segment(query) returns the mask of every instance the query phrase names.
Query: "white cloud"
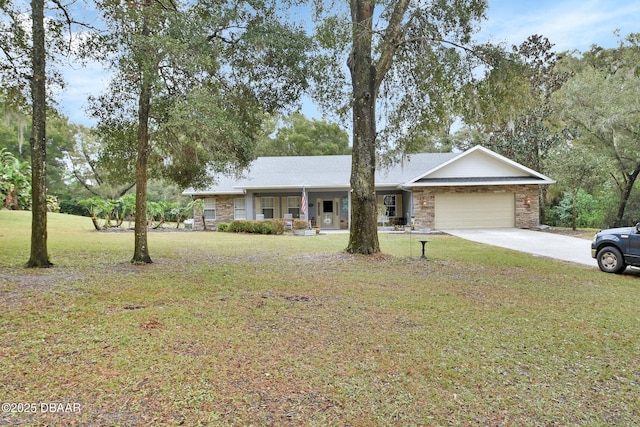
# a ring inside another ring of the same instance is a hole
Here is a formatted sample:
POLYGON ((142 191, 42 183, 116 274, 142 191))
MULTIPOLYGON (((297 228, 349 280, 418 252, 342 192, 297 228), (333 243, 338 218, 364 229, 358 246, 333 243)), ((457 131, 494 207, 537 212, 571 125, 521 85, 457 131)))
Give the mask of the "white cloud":
POLYGON ((85 110, 87 106, 88 95, 98 95, 104 92, 109 82, 110 73, 102 68, 102 64, 91 62, 83 66, 76 65, 66 67, 64 71, 64 77, 66 85, 57 98, 59 101, 59 110, 69 118, 70 122, 82 124, 88 126, 94 125, 95 121, 89 117, 85 110))
POLYGON ((511 44, 519 44, 532 34, 544 35, 554 44, 557 51, 577 49, 583 51, 588 49, 593 43, 606 47, 614 47, 616 43, 615 30, 619 29, 623 37, 629 33, 639 31, 638 24, 640 20, 640 1, 629 4, 622 3, 617 0, 601 0, 581 1, 571 0, 559 2, 555 1, 521 2, 510 0, 490 0, 490 7, 482 34, 493 41, 511 44))

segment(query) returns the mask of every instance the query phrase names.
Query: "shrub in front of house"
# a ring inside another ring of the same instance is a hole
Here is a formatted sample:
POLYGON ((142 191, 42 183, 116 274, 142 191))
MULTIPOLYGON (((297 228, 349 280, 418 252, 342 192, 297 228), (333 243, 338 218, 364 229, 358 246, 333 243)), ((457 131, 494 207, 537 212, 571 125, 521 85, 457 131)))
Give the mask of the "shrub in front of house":
POLYGON ((268 226, 265 225, 264 221, 253 221, 249 223, 249 228, 248 232, 255 234, 269 234, 268 231, 268 226))
POLYGON ((283 234, 284 230, 284 222, 279 220, 252 221, 250 220, 234 220, 228 226, 227 231, 231 232, 240 233, 263 234, 283 234))
POLYGON ((220 223, 219 225, 218 223, 216 230, 219 232, 225 232, 229 231, 229 224, 225 223, 220 223))
POLYGON ((239 233, 243 232, 247 232, 248 226, 247 221, 235 220, 230 223, 228 229, 229 232, 239 233))
POLYGON ((308 221, 300 219, 295 219, 293 222, 293 229, 296 230, 303 230, 308 229, 308 221))
POLYGON ((276 219, 273 220, 257 221, 262 224, 261 234, 274 234, 279 235, 284 233, 285 225, 285 221, 276 219))
POLYGON ((263 221, 259 226, 258 230, 255 232, 259 232, 261 234, 276 234, 276 230, 272 222, 270 221, 263 221))
POLYGON ((275 234, 279 234, 277 235, 283 234, 285 230, 285 226, 286 222, 285 220, 273 220, 272 223, 275 230, 275 234))

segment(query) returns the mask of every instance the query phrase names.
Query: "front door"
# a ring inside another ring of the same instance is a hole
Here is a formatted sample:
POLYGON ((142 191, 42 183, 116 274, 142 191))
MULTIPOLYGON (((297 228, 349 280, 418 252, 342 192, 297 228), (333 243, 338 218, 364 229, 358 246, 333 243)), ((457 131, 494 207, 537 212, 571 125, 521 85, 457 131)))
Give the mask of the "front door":
POLYGON ((317 199, 318 213, 318 227, 326 229, 338 229, 340 225, 340 201, 338 197, 334 199, 317 199))

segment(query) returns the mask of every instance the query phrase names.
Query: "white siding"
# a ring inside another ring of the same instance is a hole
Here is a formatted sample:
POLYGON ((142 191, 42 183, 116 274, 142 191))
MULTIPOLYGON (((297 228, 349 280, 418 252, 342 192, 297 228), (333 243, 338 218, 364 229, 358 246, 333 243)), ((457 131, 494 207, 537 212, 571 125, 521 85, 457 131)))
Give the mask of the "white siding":
POLYGON ((505 162, 480 151, 477 151, 448 164, 428 175, 429 178, 470 178, 493 177, 523 177, 530 176, 526 172, 505 162))

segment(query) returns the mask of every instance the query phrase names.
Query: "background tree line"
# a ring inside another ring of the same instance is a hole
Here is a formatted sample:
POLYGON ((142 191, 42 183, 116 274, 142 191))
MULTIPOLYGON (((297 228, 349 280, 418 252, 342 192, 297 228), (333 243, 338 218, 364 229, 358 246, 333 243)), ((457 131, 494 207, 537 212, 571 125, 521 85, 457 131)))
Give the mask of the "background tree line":
MULTIPOLYGON (((50 210, 77 215, 89 215, 100 210, 99 217, 107 217, 101 213, 108 210, 105 206, 116 203, 124 197, 130 200, 135 184, 133 174, 117 176, 124 168, 112 167, 113 160, 105 149, 105 143, 95 134, 94 130, 78 124, 70 123, 67 118, 52 114, 48 121, 49 137, 49 156, 47 172, 48 192, 56 202, 51 204, 50 210), (96 211, 89 206, 98 205, 97 200, 103 200, 104 204, 96 211)), ((331 155, 350 154, 348 133, 335 124, 308 118, 298 112, 287 114, 277 114, 266 117, 256 139, 255 156, 331 155)), ((0 124, 0 147, 1 169, 0 194, 7 209, 29 210, 31 206, 30 158, 30 146, 28 142, 30 135, 29 116, 10 110, 10 105, 0 99, 0 105, 6 112, 0 124)), ((185 207, 191 206, 191 199, 181 195, 183 188, 160 177, 149 182, 148 200, 154 204, 164 202, 185 207)))
POLYGON ((620 39, 618 47, 608 49, 593 45, 589 51, 554 53, 551 45, 544 37, 532 36, 520 46, 513 46, 512 55, 500 57, 499 62, 469 94, 470 101, 464 115, 466 126, 453 137, 460 149, 480 143, 531 168, 553 177, 559 183, 541 195, 541 220, 551 225, 578 227, 602 227, 635 224, 640 218, 636 180, 640 170, 640 34, 632 34, 620 39))

